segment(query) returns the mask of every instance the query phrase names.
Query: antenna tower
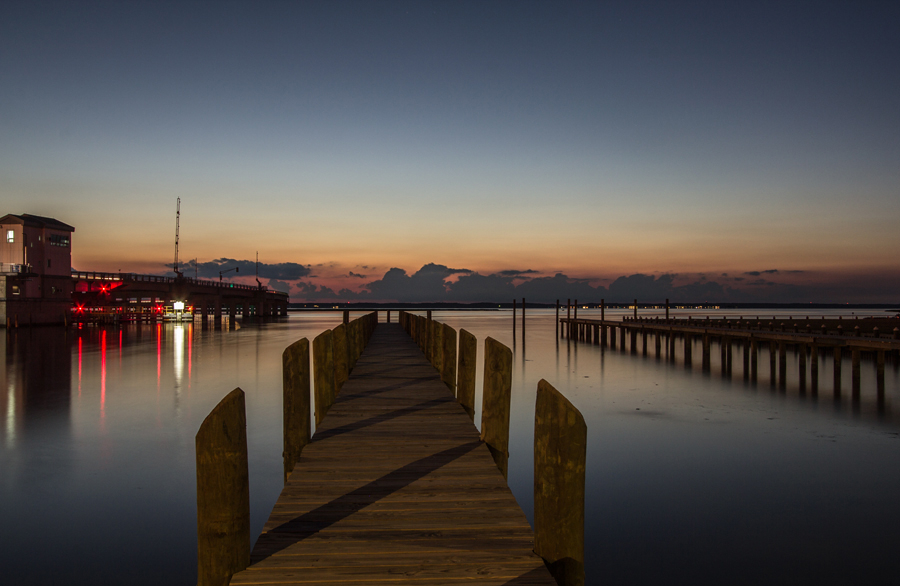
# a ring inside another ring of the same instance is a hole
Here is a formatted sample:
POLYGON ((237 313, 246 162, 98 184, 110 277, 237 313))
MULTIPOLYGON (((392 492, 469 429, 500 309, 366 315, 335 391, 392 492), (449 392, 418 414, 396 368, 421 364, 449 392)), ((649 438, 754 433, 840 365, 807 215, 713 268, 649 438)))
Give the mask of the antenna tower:
POLYGON ((179 243, 180 205, 180 196, 177 200, 176 219, 175 249, 174 264, 174 271, 177 277, 182 277, 182 274, 179 270, 179 249, 178 251, 179 243))

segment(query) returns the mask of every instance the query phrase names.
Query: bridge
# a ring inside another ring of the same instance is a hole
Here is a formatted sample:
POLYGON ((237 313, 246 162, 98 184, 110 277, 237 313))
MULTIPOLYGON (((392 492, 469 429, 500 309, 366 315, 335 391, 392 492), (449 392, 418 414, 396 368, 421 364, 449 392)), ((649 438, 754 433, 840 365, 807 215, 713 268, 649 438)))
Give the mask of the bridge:
POLYGON ((100 319, 111 319, 115 321, 153 321, 160 319, 165 307, 179 301, 192 308, 195 315, 199 313, 204 323, 212 316, 216 325, 220 325, 223 315, 227 314, 232 323, 239 312, 242 318, 283 316, 287 313, 288 294, 261 286, 253 286, 236 283, 198 279, 187 277, 169 277, 131 273, 117 273, 72 271, 74 312, 73 319, 77 321, 88 321, 100 319))

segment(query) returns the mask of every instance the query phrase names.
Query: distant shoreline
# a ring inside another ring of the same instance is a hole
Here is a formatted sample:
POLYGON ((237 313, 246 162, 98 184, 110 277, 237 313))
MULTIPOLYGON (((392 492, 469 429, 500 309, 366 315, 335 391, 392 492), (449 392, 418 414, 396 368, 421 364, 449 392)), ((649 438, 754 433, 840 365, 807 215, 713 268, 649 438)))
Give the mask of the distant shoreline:
MULTIPOLYGON (((288 303, 288 310, 297 311, 348 310, 380 309, 419 310, 435 309, 444 310, 462 310, 493 311, 513 309, 513 302, 499 303, 482 302, 472 303, 438 302, 434 303, 356 303, 288 303)), ((670 302, 670 308, 674 310, 695 309, 857 309, 879 309, 889 312, 900 312, 900 304, 845 304, 823 303, 718 303, 710 302, 700 303, 670 302)), ((633 302, 605 303, 606 309, 631 309, 633 302)), ((527 309, 556 308, 556 303, 537 303, 527 302, 527 309)), ((639 303, 638 309, 664 309, 665 303, 639 303)), ((599 308, 600 302, 579 302, 578 307, 599 308)), ((516 307, 521 309, 521 305, 517 300, 516 307)), ((561 302, 560 307, 565 309, 565 303, 561 302)))

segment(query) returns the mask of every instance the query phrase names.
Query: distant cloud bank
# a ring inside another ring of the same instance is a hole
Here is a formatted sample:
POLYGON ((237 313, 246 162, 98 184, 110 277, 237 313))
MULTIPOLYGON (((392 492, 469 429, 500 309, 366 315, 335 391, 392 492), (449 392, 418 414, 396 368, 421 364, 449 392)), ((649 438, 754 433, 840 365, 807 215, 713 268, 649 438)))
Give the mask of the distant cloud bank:
MULTIPOLYGON (((324 263, 316 265, 317 271, 328 266, 338 271, 331 275, 313 273, 309 265, 294 263, 260 263, 258 267, 259 280, 271 288, 288 292, 294 302, 457 302, 461 303, 504 302, 524 298, 531 302, 546 303, 569 299, 592 304, 603 299, 610 303, 639 302, 656 303, 668 299, 673 302, 770 303, 900 303, 900 276, 892 274, 850 275, 819 275, 818 280, 812 279, 809 271, 769 269, 732 273, 718 273, 710 278, 703 274, 666 273, 654 275, 637 273, 612 279, 571 277, 561 272, 548 276, 535 269, 506 269, 486 274, 464 268, 452 268, 442 264, 428 263, 412 274, 401 268, 390 268, 381 277, 368 280, 369 276, 324 263), (609 281, 608 286, 592 284, 609 281)), ((187 262, 182 266, 186 276, 193 276, 195 269, 200 278, 218 279, 221 270, 225 279, 253 283, 257 269, 255 261, 220 258, 204 263, 187 262), (239 272, 228 271, 239 266, 239 272)))

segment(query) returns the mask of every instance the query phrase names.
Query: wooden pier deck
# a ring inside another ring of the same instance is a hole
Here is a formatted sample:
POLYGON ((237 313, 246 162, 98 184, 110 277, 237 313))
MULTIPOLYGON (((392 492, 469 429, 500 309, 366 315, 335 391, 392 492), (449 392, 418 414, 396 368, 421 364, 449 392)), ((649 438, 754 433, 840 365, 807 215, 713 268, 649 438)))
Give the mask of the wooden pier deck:
POLYGON ((542 559, 533 552, 535 535, 471 420, 410 337, 396 324, 379 324, 335 402, 304 450, 252 551, 250 568, 234 575, 230 584, 389 584, 430 585, 472 583, 483 585, 555 585, 542 559))

